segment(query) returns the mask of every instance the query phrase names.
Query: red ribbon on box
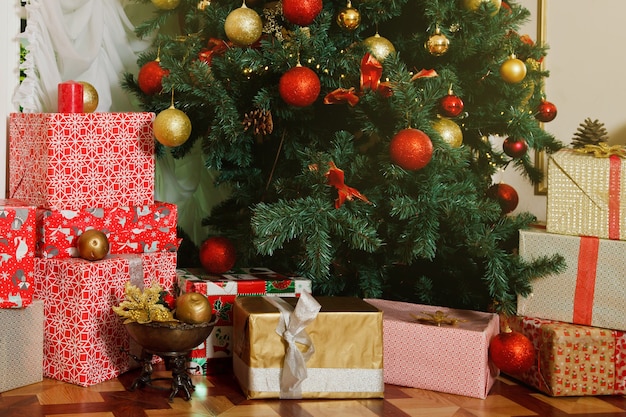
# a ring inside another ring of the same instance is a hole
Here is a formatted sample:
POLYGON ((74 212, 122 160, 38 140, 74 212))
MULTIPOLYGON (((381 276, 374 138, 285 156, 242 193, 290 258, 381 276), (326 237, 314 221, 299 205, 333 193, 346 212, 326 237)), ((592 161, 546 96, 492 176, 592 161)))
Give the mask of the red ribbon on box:
POLYGON ((591 325, 593 310, 595 285, 596 281, 596 272, 598 260, 599 246, 599 238, 583 236, 580 241, 578 261, 578 271, 574 298, 573 315, 573 323, 591 325))

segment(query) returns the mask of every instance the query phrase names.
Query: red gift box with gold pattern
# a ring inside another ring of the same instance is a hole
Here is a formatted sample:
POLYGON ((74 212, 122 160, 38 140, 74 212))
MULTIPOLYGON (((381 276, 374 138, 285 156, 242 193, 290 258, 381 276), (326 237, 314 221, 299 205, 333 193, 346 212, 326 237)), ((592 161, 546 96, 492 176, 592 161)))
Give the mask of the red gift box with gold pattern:
POLYGON ((155 202, 155 204, 140 206, 116 206, 109 208, 96 208, 77 210, 60 210, 38 209, 37 214, 38 231, 37 236, 37 256, 48 258, 58 258, 79 257, 75 242, 83 232, 90 229, 100 230, 107 235, 111 254, 146 253, 162 251, 176 251, 178 246, 177 231, 177 206, 171 203, 155 202))
POLYGON ((145 205, 154 203, 154 175, 155 171, 154 144, 152 125, 154 114, 145 112, 129 112, 125 113, 14 113, 10 115, 9 142, 9 196, 20 199, 37 206, 60 210, 65 209, 73 210, 82 208, 145 205))
POLYGON ((245 268, 220 275, 210 274, 203 269, 195 268, 181 269, 177 270, 178 278, 178 284, 182 293, 189 292, 197 292, 207 296, 213 307, 213 314, 218 318, 214 329, 206 341, 191 352, 192 363, 190 365, 194 374, 220 373, 225 366, 232 371, 232 341, 233 309, 234 301, 237 296, 271 296, 296 297, 304 291, 311 293, 311 281, 301 277, 286 276, 266 268, 245 268), (221 360, 214 360, 228 358, 226 365, 221 360))
POLYGON ((123 325, 123 320, 112 311, 112 307, 121 303, 125 298, 125 284, 129 281, 140 288, 157 282, 167 290, 172 290, 176 279, 176 252, 158 252, 145 254, 112 255, 102 260, 93 262, 77 258, 53 259, 35 258, 35 297, 44 301, 45 322, 44 331, 44 376, 50 378, 82 386, 90 386, 116 377, 130 369, 131 359, 127 352, 130 348, 130 339, 123 325))
POLYGON ((508 318, 508 323, 512 330, 522 333, 530 339, 534 345, 537 353, 537 362, 527 371, 521 374, 514 375, 515 378, 551 396, 571 396, 622 395, 626 393, 626 364, 623 359, 626 352, 626 334, 621 331, 573 324, 550 320, 518 316, 508 318))
POLYGON ((463 310, 378 299, 365 299, 365 301, 383 311, 384 371, 384 383, 485 399, 500 372, 489 360, 488 350, 491 339, 499 333, 499 315, 469 310, 463 310))
POLYGON ((0 200, 0 268, 2 272, 0 276, 0 308, 21 308, 32 304, 34 290, 33 285, 34 281, 33 272, 33 259, 35 248, 36 207, 14 199, 0 200))

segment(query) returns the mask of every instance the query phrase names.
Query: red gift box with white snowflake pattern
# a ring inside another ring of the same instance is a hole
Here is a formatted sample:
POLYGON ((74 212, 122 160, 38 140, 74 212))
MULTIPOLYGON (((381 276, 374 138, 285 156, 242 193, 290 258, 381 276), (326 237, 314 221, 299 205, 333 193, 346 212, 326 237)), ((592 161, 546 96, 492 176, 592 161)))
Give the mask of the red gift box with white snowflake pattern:
POLYGON ((21 201, 12 199, 0 200, 0 308, 22 308, 32 304, 34 291, 33 260, 35 249, 36 207, 21 201))
POLYGON ((74 210, 83 208, 141 205, 154 204, 154 178, 155 168, 153 128, 154 113, 142 112, 121 113, 11 113, 9 124, 9 197, 21 199, 33 205, 59 210, 64 209, 74 210))
POLYGON ((311 281, 305 278, 284 275, 267 268, 245 268, 219 275, 211 274, 200 268, 178 269, 177 274, 180 293, 197 292, 207 296, 212 305, 214 315, 217 319, 214 329, 206 341, 191 352, 191 360, 190 367, 192 373, 201 375, 206 374, 219 373, 226 367, 232 371, 232 351, 233 307, 235 298, 239 296, 268 296, 297 297, 303 292, 312 293, 311 281))
POLYGON ((522 333, 531 340, 535 347, 536 355, 536 363, 526 372, 511 376, 551 396, 578 396, 621 395, 626 394, 626 333, 622 331, 567 323, 551 320, 519 316, 509 317, 507 322, 512 330, 522 333))
POLYGON ((109 240, 110 254, 146 253, 164 251, 176 251, 178 247, 177 227, 177 206, 171 203, 155 202, 155 204, 140 206, 117 206, 110 208, 96 208, 77 210, 61 210, 37 209, 37 248, 36 255, 45 258, 66 258, 79 256, 76 246, 77 239, 85 231, 91 229, 99 230, 105 234, 109 240))
POLYGON ((116 377, 130 369, 132 361, 128 353, 131 346, 130 339, 123 325, 123 319, 113 312, 112 307, 120 304, 125 298, 125 284, 129 281, 140 288, 151 286, 154 282, 159 283, 165 290, 172 291, 176 278, 176 252, 157 252, 144 254, 112 255, 100 261, 89 261, 79 258, 53 259, 35 258, 35 297, 44 301, 44 376, 50 378, 82 386, 90 386, 116 377))

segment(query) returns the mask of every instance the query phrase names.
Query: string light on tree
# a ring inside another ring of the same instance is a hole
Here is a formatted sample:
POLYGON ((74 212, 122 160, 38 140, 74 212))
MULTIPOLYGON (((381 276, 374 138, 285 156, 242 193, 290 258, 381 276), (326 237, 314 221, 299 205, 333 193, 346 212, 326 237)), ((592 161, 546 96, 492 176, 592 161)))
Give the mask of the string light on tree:
POLYGON ((157 8, 161 10, 172 10, 179 6, 181 0, 151 0, 152 4, 157 8))
POLYGON ((410 171, 415 170, 419 170, 423 168, 430 162, 433 152, 433 145, 431 139, 423 131, 413 128, 407 128, 398 132, 391 140, 389 146, 389 150, 391 161, 402 168, 410 171))
POLYGON ((352 7, 351 1, 348 0, 346 8, 341 9, 337 15, 336 21, 339 27, 346 30, 350 31, 354 30, 359 27, 361 21, 361 17, 360 13, 356 8, 352 7))
POLYGON ((382 61, 390 54, 395 52, 395 48, 393 44, 387 39, 383 37, 376 31, 376 34, 367 38, 363 42, 368 50, 374 57, 380 61, 382 61))
POLYGON ((261 38, 263 27, 263 23, 261 18, 256 11, 247 7, 244 1, 241 7, 236 9, 229 13, 225 21, 224 28, 227 38, 236 45, 243 47, 251 45, 261 38))
POLYGON ((425 48, 431 55, 436 56, 441 56, 445 54, 449 49, 450 41, 444 34, 442 34, 439 27, 437 27, 434 34, 429 37, 425 44, 425 48))
POLYGON ((526 76, 527 72, 527 68, 524 62, 519 59, 513 54, 501 64, 499 71, 502 78, 505 82, 512 84, 518 83, 522 81, 526 76))
POLYGON ((524 139, 515 139, 507 136, 503 143, 503 149, 504 153, 512 158, 521 158, 525 156, 527 152, 528 146, 524 139))

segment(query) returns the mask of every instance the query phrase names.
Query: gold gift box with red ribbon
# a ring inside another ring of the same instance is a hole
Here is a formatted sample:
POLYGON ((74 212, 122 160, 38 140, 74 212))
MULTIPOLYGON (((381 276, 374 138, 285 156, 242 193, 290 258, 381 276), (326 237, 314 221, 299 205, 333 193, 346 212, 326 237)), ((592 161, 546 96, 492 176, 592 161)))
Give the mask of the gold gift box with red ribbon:
POLYGON ((518 297, 517 313, 521 315, 590 326, 621 330, 626 330, 626 278, 623 259, 626 252, 626 241, 603 239, 586 236, 572 236, 549 233, 542 229, 534 228, 527 230, 520 230, 519 253, 522 258, 530 261, 539 257, 559 254, 564 257, 567 266, 566 271, 531 280, 532 293, 525 297, 518 297))

